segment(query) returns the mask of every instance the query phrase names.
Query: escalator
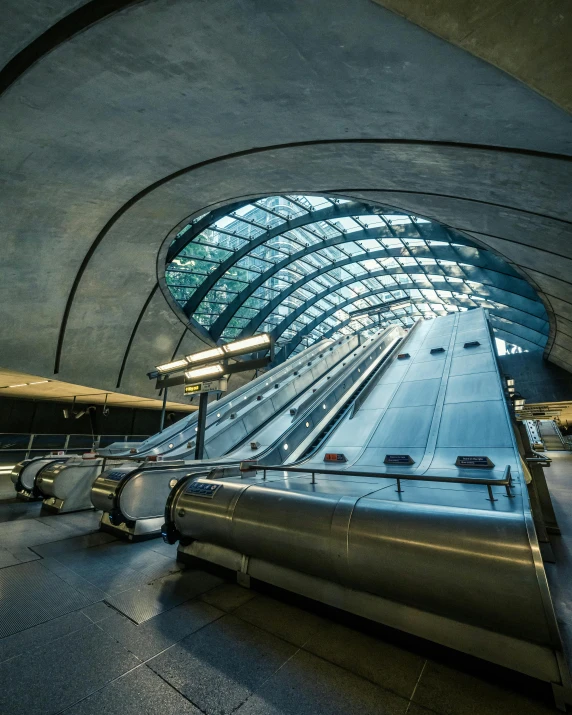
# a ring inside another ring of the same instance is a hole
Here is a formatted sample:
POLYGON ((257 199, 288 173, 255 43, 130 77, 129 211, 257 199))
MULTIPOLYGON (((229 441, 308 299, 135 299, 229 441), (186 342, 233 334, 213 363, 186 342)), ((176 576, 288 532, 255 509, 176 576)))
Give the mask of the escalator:
POLYGON ((283 463, 243 464, 241 476, 220 480, 216 473, 196 480, 182 480, 172 491, 167 504, 165 535, 171 541, 179 539, 179 558, 200 559, 237 572, 240 582, 258 579, 552 683, 559 704, 570 698, 570 682, 537 538, 521 462, 485 311, 474 310, 420 323, 352 403, 340 403, 341 412, 317 426, 311 440, 299 445, 283 463))
POLYGON ((170 490, 181 477, 197 476, 217 465, 235 471, 242 460, 255 458, 259 461, 281 462, 291 451, 307 440, 315 425, 338 409, 338 402, 349 390, 361 385, 373 366, 391 350, 403 336, 402 328, 392 327, 360 346, 357 336, 331 345, 317 354, 312 350, 310 361, 303 355, 297 359, 287 382, 277 383, 272 373, 265 375, 264 391, 253 399, 242 415, 236 406, 241 404, 240 397, 233 400, 237 412, 232 413, 232 426, 228 413, 220 412, 220 421, 212 421, 205 438, 205 451, 208 459, 199 461, 189 460, 144 465, 122 464, 104 472, 96 481, 92 490, 92 503, 103 511, 101 526, 133 540, 159 534, 163 521, 165 503, 170 490))

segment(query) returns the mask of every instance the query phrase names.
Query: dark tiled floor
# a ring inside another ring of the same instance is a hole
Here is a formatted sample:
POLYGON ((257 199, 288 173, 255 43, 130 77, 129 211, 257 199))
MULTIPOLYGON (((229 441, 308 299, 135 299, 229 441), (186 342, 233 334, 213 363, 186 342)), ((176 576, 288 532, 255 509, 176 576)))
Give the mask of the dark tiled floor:
MULTIPOLYGON (((0 502, 0 589, 9 610, 0 611, 0 625, 6 634, 0 641, 0 713, 95 715, 120 712, 124 715, 222 715, 233 713, 240 715, 432 715, 545 715, 555 712, 547 686, 400 634, 283 594, 252 592, 199 571, 183 570, 176 560, 176 549, 157 540, 131 545, 97 531, 98 514, 91 512, 44 517, 38 503, 22 504, 11 501, 0 502), (8 595, 20 588, 16 609, 8 595)), ((550 572, 563 630, 572 631, 572 557, 572 520, 568 506, 572 501, 572 455, 561 454, 560 462, 547 472, 564 535, 554 544, 560 561, 550 572)))

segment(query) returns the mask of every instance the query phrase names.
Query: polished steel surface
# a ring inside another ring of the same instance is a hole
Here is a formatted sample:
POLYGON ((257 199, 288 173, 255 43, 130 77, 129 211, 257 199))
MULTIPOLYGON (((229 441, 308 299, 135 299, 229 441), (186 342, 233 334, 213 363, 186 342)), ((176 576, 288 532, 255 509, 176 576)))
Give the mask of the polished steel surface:
POLYGON ((80 457, 69 458, 65 463, 55 463, 43 469, 36 479, 36 487, 44 499, 44 505, 55 509, 60 513, 94 508, 91 501, 91 489, 94 481, 102 471, 103 459, 84 459, 80 457))
POLYGON ((185 543, 199 543, 242 555, 248 563, 261 563, 344 589, 379 598, 376 619, 387 623, 387 603, 403 605, 419 615, 405 629, 426 636, 428 623, 437 617, 455 623, 446 644, 534 675, 566 684, 568 675, 561 665, 562 648, 551 602, 514 435, 484 311, 477 310, 424 322, 399 349, 411 358, 396 361, 385 370, 353 419, 347 414, 311 458, 285 465, 307 470, 307 474, 285 471, 226 479, 197 480, 218 487, 210 499, 198 494, 183 480, 170 499, 169 522, 185 543), (513 644, 493 657, 482 637, 480 646, 466 640, 475 627, 513 644), (456 467, 458 456, 488 457, 494 465, 491 469, 456 467), (325 452, 343 453, 348 461, 323 475, 325 452), (386 454, 410 455, 415 463, 401 466, 383 464, 386 454), (508 466, 514 482, 509 495, 503 481, 508 466), (403 475, 400 492, 391 474, 403 475), (517 643, 532 657, 520 658, 517 643), (445 351, 431 353, 438 346, 445 351))
MULTIPOLYGON (((356 338, 331 345, 318 354, 316 361, 296 363, 284 383, 277 383, 272 377, 274 370, 266 374, 264 388, 260 401, 239 400, 235 419, 231 422, 221 413, 221 420, 208 428, 205 451, 208 457, 226 455, 219 462, 237 464, 243 459, 253 458, 275 461, 285 460, 294 449, 307 441, 321 422, 330 418, 337 405, 352 389, 356 389, 389 353, 405 333, 400 327, 392 326, 360 346, 356 338), (251 445, 252 441, 258 446, 254 451, 251 445)), ((106 470, 93 486, 92 500, 95 507, 111 513, 111 522, 118 524, 159 517, 163 514, 172 482, 192 473, 199 473, 214 466, 212 459, 199 462, 187 461, 184 466, 168 465, 146 465, 138 469, 126 464, 106 470)))
MULTIPOLYGON (((289 385, 295 373, 301 368, 306 372, 310 362, 314 366, 312 374, 317 375, 321 374, 321 368, 317 368, 319 361, 315 360, 331 347, 342 345, 346 352, 359 343, 359 338, 354 335, 339 341, 323 340, 274 368, 267 373, 263 374, 236 390, 209 404, 207 410, 207 429, 210 439, 213 427, 225 424, 227 429, 231 421, 237 420, 230 415, 245 415, 258 401, 258 397, 268 393, 267 387, 278 383, 280 392, 289 385)), ((186 446, 195 439, 198 414, 193 413, 135 446, 135 458, 142 458, 152 455, 168 455, 168 457, 194 459, 194 448, 186 446)), ((99 451, 102 455, 120 457, 122 452, 120 443, 99 451)), ((123 456, 130 457, 130 449, 123 449, 123 456)), ((237 433, 241 429, 234 428, 237 433)))
POLYGON ((30 492, 34 489, 36 477, 49 465, 64 462, 67 458, 46 457, 36 458, 37 459, 30 460, 23 464, 19 474, 19 483, 24 489, 30 492))

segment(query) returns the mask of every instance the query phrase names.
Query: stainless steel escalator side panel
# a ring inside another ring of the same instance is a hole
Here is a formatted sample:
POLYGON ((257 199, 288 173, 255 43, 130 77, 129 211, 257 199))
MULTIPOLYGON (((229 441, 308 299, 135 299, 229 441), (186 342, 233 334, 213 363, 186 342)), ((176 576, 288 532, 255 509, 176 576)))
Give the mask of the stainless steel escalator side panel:
POLYGON ((174 469, 164 469, 158 468, 151 470, 138 470, 125 480, 120 490, 119 502, 122 514, 129 521, 138 521, 149 519, 164 518, 165 506, 169 494, 171 490, 181 478, 194 474, 205 476, 208 472, 200 462, 196 467, 187 466, 174 469))
MULTIPOLYGON (((544 645, 553 643, 546 622, 527 537, 518 508, 500 514, 492 508, 477 511, 447 506, 392 502, 360 496, 280 490, 279 495, 271 486, 234 481, 208 480, 220 487, 211 500, 188 492, 182 493, 171 511, 175 526, 181 534, 346 586, 471 624, 544 645)), ((377 487, 373 483, 368 490, 375 492, 377 487)))
POLYGON ((32 459, 25 459, 14 466, 11 471, 10 476, 11 480, 14 485, 18 484, 21 475, 26 466, 32 462, 32 459))
POLYGON ((261 401, 243 402, 239 400, 235 402, 236 416, 234 420, 213 425, 207 432, 205 443, 205 455, 210 459, 220 457, 228 453, 271 419, 273 415, 278 415, 310 387, 326 383, 328 378, 323 377, 333 371, 337 371, 349 352, 356 347, 357 337, 349 340, 337 343, 325 352, 318 352, 316 360, 294 364, 292 372, 280 383, 269 379, 265 383, 263 392, 259 396, 261 401), (324 359, 325 355, 330 355, 329 360, 324 359))
MULTIPOLYGON (((334 341, 328 340, 323 340, 307 349, 299 355, 290 358, 266 373, 261 375, 233 392, 226 395, 220 400, 209 404, 207 410, 207 426, 217 421, 216 413, 222 409, 229 413, 229 407, 233 401, 264 386, 265 380, 290 373, 296 369, 296 364, 302 360, 311 360, 321 349, 326 349, 334 341)), ((136 446, 138 459, 151 455, 159 455, 174 449, 183 447, 190 441, 194 439, 197 420, 197 414, 193 413, 178 422, 170 426, 136 446), (174 447, 169 447, 170 443, 174 447)), ((106 450, 108 454, 118 458, 122 456, 121 449, 116 449, 113 444, 106 450)), ((123 456, 130 457, 129 450, 124 450, 123 456)))
MULTIPOLYGON (((219 451, 221 448, 209 443, 216 438, 217 433, 231 429, 239 436, 242 428, 237 426, 245 410, 255 409, 258 404, 257 397, 265 397, 270 387, 276 383, 280 385, 279 393, 286 387, 293 374, 306 362, 311 362, 321 349, 328 348, 320 344, 307 349, 305 356, 301 355, 291 361, 287 361, 219 400, 209 404, 207 418, 207 439, 205 443, 205 451, 210 457, 219 456, 228 450, 219 451), (230 417, 233 413, 241 416, 235 420, 230 417)), ((151 449, 146 453, 179 458, 192 459, 194 455, 193 449, 186 446, 195 440, 197 419, 194 414, 179 432, 161 440, 160 445, 151 449)), ((144 450, 139 450, 139 454, 145 454, 144 450)))
MULTIPOLYGON (((132 462, 126 462, 122 465, 105 471, 94 483, 91 498, 94 506, 104 512, 101 523, 103 528, 133 537, 145 527, 137 522, 144 520, 155 520, 154 533, 159 534, 161 525, 158 520, 164 513, 165 504, 170 490, 170 483, 176 478, 173 468, 180 477, 193 472, 204 472, 205 466, 202 462, 198 464, 191 460, 184 467, 164 466, 141 466, 134 468, 132 462)), ((310 367, 306 363, 300 364, 300 360, 289 368, 292 373, 300 371, 298 375, 289 375, 290 382, 281 389, 275 390, 274 383, 267 379, 270 384, 264 388, 269 397, 249 404, 243 418, 225 421, 224 426, 206 441, 205 450, 207 460, 219 457, 234 447, 237 442, 244 441, 257 426, 268 421, 297 395, 303 393, 309 384, 315 384, 328 369, 328 364, 339 365, 349 350, 357 348, 357 337, 350 340, 334 344, 331 351, 325 346, 331 362, 323 361, 310 367)), ((146 532, 146 536, 152 535, 150 527, 146 532)))
POLYGON ((95 508, 104 512, 109 512, 117 507, 116 498, 120 485, 125 478, 130 474, 138 472, 141 467, 136 466, 132 463, 124 463, 114 467, 108 468, 101 472, 93 483, 91 491, 91 502, 95 508))
MULTIPOLYGON (((370 491, 356 494, 355 476, 345 475, 341 466, 334 475, 318 476, 315 485, 300 474, 278 471, 264 483, 258 475, 242 480, 210 480, 210 499, 199 492, 201 480, 179 492, 170 504, 168 518, 182 540, 181 553, 212 553, 214 558, 240 559, 243 572, 301 591, 311 582, 317 587, 309 596, 328 602, 342 597, 342 606, 392 626, 398 613, 412 616, 401 623, 403 629, 448 645, 569 689, 570 681, 532 518, 528 496, 485 313, 477 310, 440 318, 421 328, 406 345, 410 358, 393 362, 352 421, 343 419, 329 437, 323 450, 338 452, 355 441, 359 446, 345 468, 353 471, 369 449, 377 451, 378 464, 366 469, 380 475, 371 477, 370 491), (498 479, 508 463, 513 469, 514 487, 510 494, 492 486, 491 502, 483 485, 438 483, 417 479, 402 482, 404 491, 397 494, 395 483, 383 475, 397 470, 380 464, 383 452, 405 454, 416 448, 415 464, 408 468, 408 475, 498 479), (486 472, 476 469, 462 470, 454 464, 457 455, 492 455, 496 468, 486 472), (453 378, 464 374, 470 383, 462 402, 456 399, 453 378), (446 348, 434 358, 429 351, 437 346, 446 348), (417 391, 408 384, 422 374, 417 391), (377 396, 383 392, 391 395, 376 405, 377 396), (435 632, 436 623, 444 623, 445 633, 435 632)), ((324 467, 321 454, 301 467, 324 467)))
POLYGON ((103 464, 103 458, 85 460, 81 459, 70 459, 65 463, 53 464, 43 470, 36 480, 37 487, 44 497, 44 506, 60 513, 83 510, 94 509, 91 500, 91 490, 93 483, 101 471, 103 464))
POLYGON ((278 499, 276 490, 258 483, 198 479, 219 486, 212 500, 183 491, 171 508, 170 516, 178 532, 207 548, 212 545, 273 567, 321 580, 323 591, 308 595, 323 600, 330 583, 351 593, 379 597, 378 609, 368 613, 354 611, 390 625, 384 609, 389 605, 394 609, 404 608, 416 613, 417 621, 407 622, 405 630, 426 637, 426 621, 445 618, 453 630, 447 636, 445 644, 553 682, 562 681, 558 663, 558 648, 545 613, 543 596, 537 582, 536 567, 518 504, 514 510, 499 514, 492 506, 478 511, 454 507, 391 502, 382 499, 282 490, 278 499), (493 655, 466 639, 473 629, 484 630, 492 640, 499 635, 535 653, 536 662, 523 665, 516 650, 493 655))
POLYGON ((23 488, 29 491, 34 489, 36 478, 39 472, 52 463, 59 463, 63 460, 52 457, 44 457, 32 461, 27 464, 20 474, 20 482, 23 488))

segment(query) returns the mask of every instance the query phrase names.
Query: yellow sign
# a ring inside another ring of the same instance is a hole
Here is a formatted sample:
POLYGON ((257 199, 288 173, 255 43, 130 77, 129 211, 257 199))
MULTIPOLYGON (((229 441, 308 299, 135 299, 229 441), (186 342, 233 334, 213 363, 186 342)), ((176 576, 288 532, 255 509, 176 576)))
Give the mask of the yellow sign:
POLYGON ((195 393, 200 392, 202 387, 202 383, 198 383, 200 384, 190 385, 186 385, 185 388, 185 394, 195 393))

